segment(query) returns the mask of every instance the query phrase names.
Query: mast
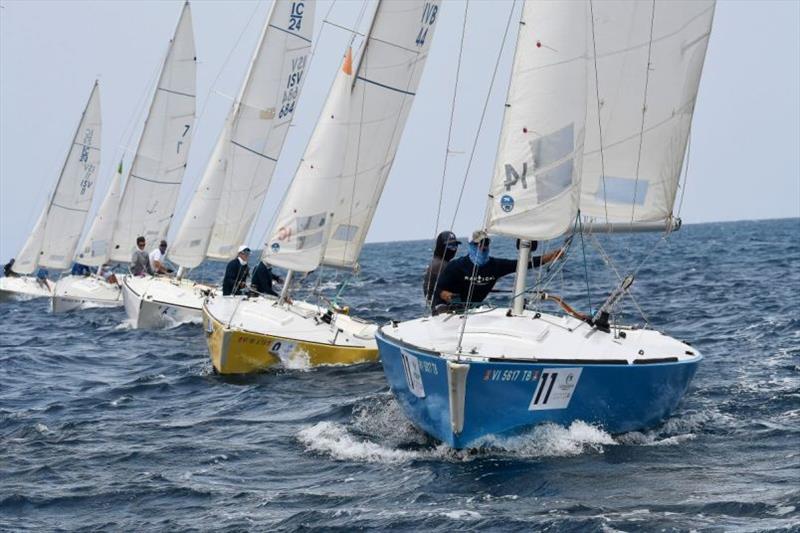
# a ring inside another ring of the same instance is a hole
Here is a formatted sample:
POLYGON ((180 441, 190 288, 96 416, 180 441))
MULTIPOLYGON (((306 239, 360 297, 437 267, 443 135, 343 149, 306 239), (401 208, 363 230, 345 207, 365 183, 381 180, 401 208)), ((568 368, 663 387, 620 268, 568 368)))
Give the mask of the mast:
POLYGON ((517 316, 521 315, 524 309, 524 301, 525 303, 524 293, 526 286, 526 277, 528 269, 528 264, 530 260, 531 241, 525 240, 520 240, 519 244, 518 257, 514 289, 511 303, 512 313, 517 316))

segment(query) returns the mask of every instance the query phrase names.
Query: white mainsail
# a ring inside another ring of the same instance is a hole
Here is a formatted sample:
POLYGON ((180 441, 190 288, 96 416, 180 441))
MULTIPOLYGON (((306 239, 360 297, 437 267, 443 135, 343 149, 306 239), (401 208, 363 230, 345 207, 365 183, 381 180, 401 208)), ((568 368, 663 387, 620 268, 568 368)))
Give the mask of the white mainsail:
POLYGON ((95 267, 103 265, 109 258, 111 239, 121 194, 122 170, 122 163, 120 162, 117 171, 114 175, 111 183, 92 224, 78 252, 76 259, 79 263, 95 267))
POLYGON ((406 0, 399 2, 382 1, 378 6, 356 71, 350 106, 351 116, 344 170, 335 205, 330 236, 325 248, 323 264, 348 268, 355 267, 392 165, 424 68, 440 9, 439 0, 406 0))
POLYGON ((593 57, 589 60, 587 124, 580 206, 584 221, 597 224, 612 224, 615 231, 635 230, 638 224, 658 222, 665 228, 672 214, 715 8, 714 0, 660 0, 652 2, 606 1, 593 3, 597 75, 596 84, 593 57), (602 128, 602 153, 600 148, 602 128))
POLYGON ((100 163, 101 117, 99 85, 95 82, 63 166, 56 186, 36 224, 34 229, 15 261, 13 271, 22 274, 30 274, 39 266, 57 269, 65 269, 70 266, 91 204, 95 186, 96 176, 100 163))
POLYGON ((238 98, 234 103, 214 151, 169 254, 171 259, 181 266, 192 268, 200 264, 204 258, 230 259, 243 242, 263 202, 296 107, 309 57, 314 25, 314 1, 276 0, 269 15, 238 98))
POLYGON ((561 235, 569 228, 577 213, 586 115, 586 31, 589 15, 587 2, 576 1, 555 3, 527 1, 524 5, 494 175, 491 186, 487 228, 490 232, 529 239, 550 239, 561 235))
POLYGON ((142 235, 151 243, 164 237, 170 225, 186 165, 195 118, 196 61, 190 8, 188 2, 184 6, 157 84, 151 105, 123 193, 112 239, 111 259, 115 261, 129 261, 137 236, 142 235))
POLYGON ((261 259, 274 265, 291 270, 306 272, 316 269, 323 255, 325 242, 330 225, 333 191, 337 191, 341 179, 349 125, 350 99, 353 82, 352 56, 349 48, 341 68, 338 72, 322 112, 288 192, 283 202, 261 259))

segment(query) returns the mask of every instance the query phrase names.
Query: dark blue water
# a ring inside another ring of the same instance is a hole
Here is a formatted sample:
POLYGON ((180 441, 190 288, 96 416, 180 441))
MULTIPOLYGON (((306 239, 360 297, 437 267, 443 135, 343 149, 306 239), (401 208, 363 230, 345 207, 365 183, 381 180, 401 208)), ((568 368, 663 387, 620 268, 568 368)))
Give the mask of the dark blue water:
MULTIPOLYGON (((540 427, 488 449, 454 452, 428 439, 408 424, 390 395, 379 364, 273 372, 234 380, 212 374, 201 326, 189 323, 164 331, 135 331, 125 327, 123 310, 91 310, 63 316, 49 315, 46 301, 3 303, 0 313, 0 530, 302 530, 315 529, 482 530, 623 531, 688 530, 727 531, 800 530, 800 219, 687 226, 657 247, 644 265, 638 264, 660 239, 650 234, 599 240, 621 274, 640 267, 633 293, 653 326, 694 344, 706 358, 677 413, 654 431, 613 436, 587 424, 540 427)), ((356 315, 380 321, 411 318, 422 312, 419 280, 431 247, 426 241, 367 245, 362 258, 362 272, 343 293, 356 315)), ((578 239, 563 270, 551 278, 549 288, 584 310, 599 303, 614 285, 612 272, 587 238, 587 269, 578 239)), ((343 276, 325 272, 320 285, 331 295, 343 276)), ((513 258, 513 242, 497 240, 493 254, 513 258)), ((212 279, 220 276, 220 266, 206 266, 202 274, 212 279)), ((631 305, 630 320, 643 321, 631 305)))

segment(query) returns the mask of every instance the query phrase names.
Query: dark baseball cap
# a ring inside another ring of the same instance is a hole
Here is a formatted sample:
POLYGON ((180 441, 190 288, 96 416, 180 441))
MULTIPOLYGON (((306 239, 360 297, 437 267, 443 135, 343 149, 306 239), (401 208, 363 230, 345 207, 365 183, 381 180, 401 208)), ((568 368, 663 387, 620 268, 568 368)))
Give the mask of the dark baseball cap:
POLYGON ((452 247, 456 247, 462 243, 456 239, 458 238, 456 236, 452 231, 442 231, 437 237, 436 248, 452 247))

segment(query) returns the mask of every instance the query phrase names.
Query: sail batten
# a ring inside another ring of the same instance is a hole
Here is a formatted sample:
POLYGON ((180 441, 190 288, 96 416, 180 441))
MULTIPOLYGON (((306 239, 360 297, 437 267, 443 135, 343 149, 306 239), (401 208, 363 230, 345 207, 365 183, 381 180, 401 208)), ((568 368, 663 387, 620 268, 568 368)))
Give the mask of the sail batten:
POLYGON ((39 266, 57 269, 65 269, 70 266, 92 201, 100 162, 101 118, 99 84, 95 82, 78 125, 55 187, 32 233, 15 261, 14 271, 21 274, 30 274, 39 266))
POLYGON ((239 95, 234 101, 217 144, 169 254, 170 258, 181 266, 192 268, 200 264, 204 258, 227 260, 236 255, 236 250, 244 241, 262 205, 287 134, 305 78, 314 23, 314 2, 301 2, 290 0, 276 0, 268 14, 239 95))
POLYGON ((143 236, 151 243, 165 237, 172 219, 188 157, 195 122, 196 58, 190 7, 188 1, 184 6, 166 55, 130 171, 122 195, 113 233, 110 258, 115 261, 129 261, 138 236, 143 236))

